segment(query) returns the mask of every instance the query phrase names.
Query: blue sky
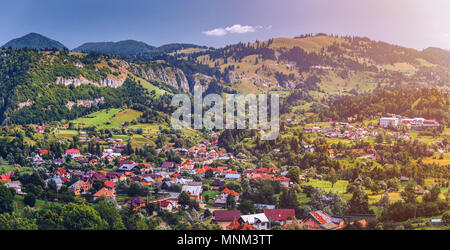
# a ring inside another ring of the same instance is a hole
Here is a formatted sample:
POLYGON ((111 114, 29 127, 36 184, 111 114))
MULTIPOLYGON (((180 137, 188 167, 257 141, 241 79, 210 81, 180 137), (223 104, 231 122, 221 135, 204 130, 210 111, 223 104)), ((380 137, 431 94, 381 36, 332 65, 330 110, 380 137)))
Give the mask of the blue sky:
POLYGON ((287 0, 131 0, 124 1, 108 0, 15 0, 1 2, 0 29, 0 45, 31 32, 37 32, 59 41, 71 49, 85 42, 108 41, 116 41, 134 39, 156 46, 174 42, 190 43, 218 47, 239 42, 260 41, 275 37, 293 37, 301 34, 322 32, 343 35, 366 36, 375 40, 380 40, 412 48, 421 49, 432 46, 450 49, 450 0, 432 0, 428 1, 412 0, 287 0))

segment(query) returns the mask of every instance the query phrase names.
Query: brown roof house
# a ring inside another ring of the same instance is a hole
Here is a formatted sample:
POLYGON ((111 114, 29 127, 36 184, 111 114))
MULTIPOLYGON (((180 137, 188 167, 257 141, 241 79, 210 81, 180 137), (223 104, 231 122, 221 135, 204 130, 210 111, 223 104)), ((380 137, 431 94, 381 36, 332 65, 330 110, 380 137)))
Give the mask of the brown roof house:
POLYGON ((115 196, 116 196, 114 191, 108 189, 104 187, 102 188, 97 192, 93 195, 94 199, 95 200, 100 197, 104 196, 107 199, 111 198, 115 198, 115 196))
POLYGON ((211 223, 220 225, 223 229, 227 229, 225 228, 236 219, 239 219, 241 215, 241 212, 238 210, 215 210, 213 213, 213 218, 211 223))

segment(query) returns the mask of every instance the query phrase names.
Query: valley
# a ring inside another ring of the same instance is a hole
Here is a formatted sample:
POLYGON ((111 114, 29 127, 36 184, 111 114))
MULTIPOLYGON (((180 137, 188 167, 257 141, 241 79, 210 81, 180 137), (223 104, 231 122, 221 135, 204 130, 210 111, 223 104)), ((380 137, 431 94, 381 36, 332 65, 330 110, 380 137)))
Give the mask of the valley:
POLYGON ((450 136, 450 52, 434 48, 419 51, 362 37, 334 36, 321 33, 235 44, 219 48, 177 43, 157 47, 133 40, 118 42, 89 42, 71 50, 55 40, 33 33, 6 43, 0 50, 0 183, 0 201, 0 229, 20 229, 171 230, 284 230, 288 229, 327 230, 400 230, 448 229, 450 164, 449 146, 450 136), (240 129, 210 130, 202 129, 173 130, 170 118, 175 109, 170 102, 175 94, 186 94, 193 99, 193 87, 201 85, 204 94, 278 94, 280 98, 280 134, 276 140, 261 140, 260 130, 240 129), (83 214, 87 222, 79 224, 77 214, 83 214))

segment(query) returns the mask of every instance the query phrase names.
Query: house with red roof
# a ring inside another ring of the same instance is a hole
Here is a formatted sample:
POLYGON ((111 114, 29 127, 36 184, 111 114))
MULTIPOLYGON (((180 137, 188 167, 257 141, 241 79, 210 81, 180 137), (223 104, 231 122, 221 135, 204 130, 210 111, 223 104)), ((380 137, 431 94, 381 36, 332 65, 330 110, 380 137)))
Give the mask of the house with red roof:
POLYGON ((156 205, 159 205, 162 210, 165 210, 171 212, 174 208, 173 204, 171 202, 164 200, 160 201, 155 202, 156 205))
POLYGON ((270 171, 266 168, 257 168, 255 171, 258 173, 267 173, 270 171))
POLYGON ((63 167, 59 167, 61 168, 56 169, 53 174, 53 177, 58 177, 63 178, 61 177, 70 178, 71 176, 71 175, 67 169, 63 167))
POLYGON ((65 157, 72 156, 70 157, 74 158, 81 155, 80 151, 78 149, 74 149, 72 148, 65 151, 65 157))
POLYGON ((104 183, 105 187, 111 190, 113 190, 117 185, 118 184, 112 181, 105 181, 104 183))
POLYGON ((52 154, 52 151, 45 149, 44 149, 40 151, 40 154, 43 155, 48 154, 52 154))
POLYGON ((271 221, 276 221, 280 223, 282 225, 286 223, 288 221, 295 219, 295 210, 293 209, 264 209, 264 213, 270 222, 271 221))
POLYGON ((91 165, 94 165, 98 163, 98 159, 94 159, 96 158, 92 159, 89 161, 90 166, 91 165))
POLYGON ((234 196, 237 201, 239 198, 239 193, 238 193, 233 190, 226 188, 221 191, 221 198, 224 199, 225 199, 230 195, 234 196))
POLYGON ((317 211, 311 212, 310 212, 306 218, 302 221, 302 225, 308 230, 336 230, 344 228, 346 225, 343 219, 332 217, 329 215, 320 210, 317 211))
POLYGON ((37 129, 37 133, 44 133, 45 131, 45 127, 43 126, 39 126, 37 129))
POLYGON ((10 176, 6 175, 0 175, 0 182, 11 182, 11 180, 10 176))
POLYGON ((108 189, 104 187, 102 188, 97 192, 93 195, 94 199, 94 200, 98 199, 98 198, 103 196, 104 197, 107 199, 111 198, 115 198, 115 196, 116 196, 114 191, 108 189))
POLYGON ((281 185, 288 187, 290 186, 290 178, 284 176, 281 176, 274 178, 274 181, 276 181, 280 182, 281 185))

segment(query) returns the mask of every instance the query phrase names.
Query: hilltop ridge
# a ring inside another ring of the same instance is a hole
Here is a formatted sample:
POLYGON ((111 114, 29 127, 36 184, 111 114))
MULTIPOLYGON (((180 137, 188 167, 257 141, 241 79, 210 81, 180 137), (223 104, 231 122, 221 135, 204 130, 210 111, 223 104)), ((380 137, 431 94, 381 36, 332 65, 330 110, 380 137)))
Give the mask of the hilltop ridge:
POLYGON ((28 48, 37 49, 55 49, 60 50, 66 47, 63 44, 59 42, 42 35, 35 33, 30 33, 26 35, 12 40, 11 40, 1 47, 2 48, 6 48, 10 47, 14 49, 28 48))

